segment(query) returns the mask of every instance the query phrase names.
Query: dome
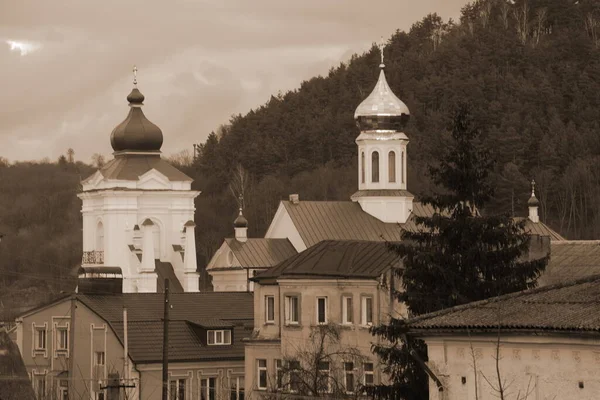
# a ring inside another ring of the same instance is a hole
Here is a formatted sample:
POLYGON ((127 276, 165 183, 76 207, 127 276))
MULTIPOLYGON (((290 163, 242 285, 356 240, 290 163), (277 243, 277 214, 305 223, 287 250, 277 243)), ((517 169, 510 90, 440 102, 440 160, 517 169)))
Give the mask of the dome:
POLYGON ((539 204, 539 200, 534 196, 536 195, 532 195, 527 202, 528 206, 538 206, 539 204))
POLYGON ((241 208, 238 217, 235 219, 234 224, 234 228, 247 228, 248 226, 248 220, 243 216, 241 208))
POLYGON ((355 112, 354 117, 358 126, 361 131, 376 130, 401 130, 409 120, 410 114, 408 107, 393 93, 387 82, 384 71, 384 64, 380 65, 381 70, 375 87, 368 97, 360 103, 355 112))
POLYGON ((111 144, 115 152, 126 151, 159 152, 163 141, 162 132, 160 128, 148 120, 141 109, 145 96, 135 87, 127 97, 129 103, 130 109, 128 116, 112 131, 111 138, 111 144))

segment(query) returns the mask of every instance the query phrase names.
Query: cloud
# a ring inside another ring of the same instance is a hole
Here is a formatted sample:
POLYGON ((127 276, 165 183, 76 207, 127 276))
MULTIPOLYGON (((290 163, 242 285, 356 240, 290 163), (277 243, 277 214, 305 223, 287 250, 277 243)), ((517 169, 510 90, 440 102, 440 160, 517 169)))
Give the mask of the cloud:
POLYGON ((0 156, 14 160, 48 158, 55 159, 69 147, 74 148, 78 159, 88 161, 93 153, 111 154, 109 133, 126 116, 128 109, 125 98, 132 86, 132 65, 137 64, 139 87, 146 96, 144 111, 150 120, 160 126, 165 136, 164 153, 173 153, 205 140, 208 133, 229 120, 232 114, 243 113, 266 102, 271 94, 296 88, 302 81, 319 74, 323 75, 354 53, 366 51, 381 36, 388 37, 397 29, 405 29, 428 13, 436 11, 445 17, 456 16, 467 0, 381 0, 370 2, 355 0, 306 0, 302 2, 284 2, 276 0, 174 0, 167 2, 151 0, 104 0, 100 2, 83 2, 79 0, 21 0, 17 3, 4 5, 0 18, 0 40, 36 44, 38 48, 23 55, 8 45, 0 47, 0 76, 4 77, 0 99, 0 156))

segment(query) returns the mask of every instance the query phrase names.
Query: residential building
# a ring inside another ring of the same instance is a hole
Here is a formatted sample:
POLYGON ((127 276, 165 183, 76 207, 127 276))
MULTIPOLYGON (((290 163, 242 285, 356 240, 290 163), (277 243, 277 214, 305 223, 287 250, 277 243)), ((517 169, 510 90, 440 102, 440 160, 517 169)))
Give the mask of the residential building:
MULTIPOLYGON (((100 278, 101 272, 95 271, 97 278, 82 278, 102 282, 80 282, 80 293, 64 296, 20 316, 17 321, 17 343, 38 398, 117 400, 119 391, 125 391, 129 399, 157 400, 161 398, 162 386, 163 319, 164 295, 160 293, 122 293, 117 286, 112 294, 106 292, 108 277, 100 278)), ((253 302, 251 293, 175 293, 170 295, 168 369, 170 399, 244 400, 244 345, 242 340, 251 335, 253 322, 253 302)))
POLYGON ((113 130, 111 136, 114 158, 95 173, 82 182, 82 192, 77 195, 82 200, 83 228, 83 267, 111 266, 121 268, 124 277, 123 292, 157 292, 159 283, 168 277, 186 292, 199 291, 199 277, 197 269, 194 228, 194 199, 200 192, 191 190, 192 179, 160 157, 160 151, 163 141, 162 130, 146 118, 142 110, 144 96, 138 89, 134 80, 134 88, 127 97, 130 109, 126 119, 113 130))
POLYGON ((254 332, 252 338, 247 340, 245 354, 246 388, 251 399, 277 392, 288 392, 307 395, 314 394, 314 390, 300 383, 300 374, 320 373, 324 378, 325 391, 354 393, 363 385, 377 384, 385 380, 377 359, 371 352, 371 343, 376 340, 369 332, 370 326, 389 321, 389 316, 402 317, 407 315, 404 306, 395 301, 389 292, 393 284, 391 269, 400 267, 398 257, 388 250, 385 243, 364 241, 323 241, 254 277, 254 332), (306 358, 312 359, 321 358, 323 371, 313 371, 306 358))
POLYGON ((428 352, 428 365, 432 372, 430 382, 430 399, 459 400, 486 400, 499 398, 500 381, 506 397, 535 400, 554 399, 596 399, 600 390, 600 274, 569 282, 565 282, 467 304, 414 318, 408 322, 410 335, 425 340, 428 352))

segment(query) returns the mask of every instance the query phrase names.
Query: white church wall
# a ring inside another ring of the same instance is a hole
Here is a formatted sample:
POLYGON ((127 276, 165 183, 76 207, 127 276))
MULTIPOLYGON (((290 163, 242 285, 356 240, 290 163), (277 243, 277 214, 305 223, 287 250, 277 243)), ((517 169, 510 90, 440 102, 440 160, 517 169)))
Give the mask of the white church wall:
POLYGON ((283 203, 280 201, 279 207, 265 235, 265 238, 287 238, 295 248, 297 252, 301 252, 307 248, 292 220, 283 203))
MULTIPOLYGON (((520 392, 523 399, 528 391, 528 400, 572 399, 584 400, 597 398, 600 391, 600 339, 577 337, 535 336, 501 336, 499 364, 500 375, 511 398, 520 392)), ((472 335, 468 337, 438 337, 425 339, 428 348, 429 366, 442 382, 445 388, 443 393, 439 393, 435 384, 430 378, 430 399, 459 400, 489 400, 499 398, 499 394, 490 384, 497 386, 498 376, 496 369, 496 335, 482 336, 472 335), (477 384, 475 384, 475 369, 477 373, 477 384)))

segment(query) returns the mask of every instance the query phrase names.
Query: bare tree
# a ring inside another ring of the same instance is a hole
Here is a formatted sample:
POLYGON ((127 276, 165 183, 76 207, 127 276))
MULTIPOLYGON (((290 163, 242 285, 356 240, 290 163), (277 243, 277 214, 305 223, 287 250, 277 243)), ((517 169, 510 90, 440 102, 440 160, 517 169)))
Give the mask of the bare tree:
POLYGON ((509 16, 510 6, 508 2, 503 1, 500 7, 500 18, 504 27, 505 30, 509 28, 509 16))
POLYGON ((536 9, 535 18, 534 41, 534 47, 538 45, 541 37, 544 32, 547 19, 547 10, 545 7, 543 8, 536 9))
POLYGON ((586 31, 588 35, 594 44, 595 48, 598 48, 600 44, 599 34, 600 22, 594 14, 590 12, 585 16, 584 21, 586 31))
POLYGON ((180 167, 187 167, 192 165, 194 160, 194 156, 189 149, 184 149, 168 157, 166 160, 175 166, 180 167))
POLYGON ((94 153, 92 156, 92 163, 99 169, 103 167, 105 163, 105 159, 103 155, 98 153, 94 153))
POLYGON ((250 185, 250 175, 246 169, 240 164, 237 164, 233 171, 231 179, 229 183, 229 189, 231 193, 235 199, 240 201, 239 207, 244 209, 245 205, 244 202, 246 201, 249 187, 250 185))
POLYGON ((513 13, 517 23, 517 32, 520 40, 522 44, 526 44, 528 37, 530 28, 529 25, 529 6, 527 0, 525 0, 521 8, 514 8, 513 13))

